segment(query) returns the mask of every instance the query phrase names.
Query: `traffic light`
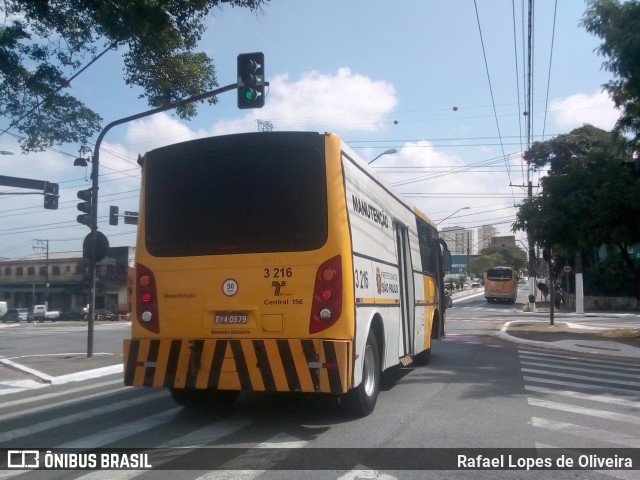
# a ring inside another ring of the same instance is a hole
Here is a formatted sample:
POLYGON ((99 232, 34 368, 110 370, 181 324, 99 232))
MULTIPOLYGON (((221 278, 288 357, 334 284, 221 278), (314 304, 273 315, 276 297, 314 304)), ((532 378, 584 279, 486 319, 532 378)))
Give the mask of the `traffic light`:
POLYGON ((109 220, 109 224, 114 226, 118 225, 118 224, 119 216, 118 218, 119 211, 119 207, 117 206, 110 206, 109 220))
POLYGON ((242 109, 257 108, 263 107, 265 102, 265 86, 264 55, 262 52, 239 54, 237 60, 237 78, 238 108, 242 109))
POLYGON ((45 182, 44 193, 44 209, 58 209, 59 189, 59 185, 56 183, 51 183, 45 182))
POLYGON ((138 223, 138 212, 125 211, 124 214, 124 223, 127 224, 132 224, 137 225, 138 223))
POLYGON ((77 193, 77 197, 85 201, 78 203, 77 208, 80 211, 85 213, 77 216, 77 221, 82 224, 91 227, 92 198, 92 189, 81 190, 77 193))

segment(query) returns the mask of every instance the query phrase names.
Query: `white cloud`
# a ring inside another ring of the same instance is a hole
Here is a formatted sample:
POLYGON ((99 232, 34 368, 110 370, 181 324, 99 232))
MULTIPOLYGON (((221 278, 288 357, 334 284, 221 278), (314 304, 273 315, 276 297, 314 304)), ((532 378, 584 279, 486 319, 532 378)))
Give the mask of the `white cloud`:
POLYGON ((345 131, 371 132, 382 128, 385 116, 393 110, 398 102, 394 86, 387 82, 376 80, 353 72, 348 68, 341 68, 334 74, 326 74, 316 71, 304 73, 298 81, 290 81, 287 75, 278 75, 271 79, 264 109, 250 111, 244 118, 231 121, 223 121, 215 124, 213 130, 215 134, 238 132, 256 128, 255 120, 260 119, 271 121, 277 130, 323 129, 326 125, 345 131))
POLYGON ((552 101, 550 107, 550 111, 554 125, 561 130, 570 130, 580 127, 585 124, 589 124, 605 130, 612 130, 621 113, 615 108, 613 103, 606 92, 602 92, 590 95, 578 94, 562 99, 552 101))
POLYGON ((458 210, 467 207, 440 225, 442 227, 458 226, 473 229, 484 224, 493 224, 499 231, 501 235, 512 235, 510 227, 515 215, 514 203, 518 203, 523 195, 522 190, 509 186, 511 182, 500 159, 487 159, 485 164, 499 167, 495 168, 469 165, 462 157, 439 150, 429 141, 421 140, 414 142, 408 142, 395 154, 382 156, 372 165, 379 175, 406 195, 408 201, 416 206, 435 221, 444 219, 458 210))
POLYGON ((207 136, 256 131, 258 119, 270 121, 277 130, 315 130, 322 131, 326 128, 331 130, 369 132, 376 131, 384 127, 386 115, 392 112, 398 102, 394 87, 389 83, 352 72, 349 68, 339 68, 335 74, 326 74, 316 71, 304 73, 297 81, 290 81, 287 74, 278 75, 270 79, 264 108, 248 110, 243 117, 215 122, 210 128, 193 130, 186 124, 166 113, 159 113, 148 118, 130 123, 127 128, 126 142, 129 148, 143 153, 157 147, 207 136))
POLYGON ((194 131, 186 124, 166 113, 162 112, 151 116, 145 119, 132 122, 128 125, 126 136, 126 142, 130 149, 138 150, 141 154, 158 147, 175 143, 196 139, 207 135, 208 133, 203 130, 194 131))

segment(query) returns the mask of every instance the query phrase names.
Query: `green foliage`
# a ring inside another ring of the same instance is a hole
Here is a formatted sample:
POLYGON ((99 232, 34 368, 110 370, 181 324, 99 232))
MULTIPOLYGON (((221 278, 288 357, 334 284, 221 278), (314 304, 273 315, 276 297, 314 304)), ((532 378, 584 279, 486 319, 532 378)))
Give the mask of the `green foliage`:
MULTIPOLYGON (((589 271, 589 275, 585 276, 584 291, 586 295, 621 296, 636 296, 635 279, 633 274, 628 267, 625 260, 616 249, 609 248, 605 257, 597 261, 589 271)), ((637 269, 640 269, 640 260, 635 259, 634 262, 637 269)))
POLYGON ((630 0, 622 2, 618 0, 590 0, 582 20, 582 24, 588 31, 604 40, 597 51, 606 58, 603 64, 604 68, 614 74, 615 78, 604 85, 617 107, 621 109, 623 113, 617 124, 617 128, 634 136, 633 142, 636 150, 640 144, 640 68, 640 34, 640 3, 636 0, 630 0))
POLYGON ((526 252, 519 248, 514 246, 509 247, 495 246, 491 246, 482 250, 479 256, 472 260, 470 266, 471 273, 477 277, 482 277, 485 270, 492 267, 499 266, 510 266, 519 271, 527 267, 527 257, 526 252))
POLYGON ((587 248, 598 248, 603 245, 612 245, 617 247, 626 263, 628 269, 638 280, 634 283, 640 286, 640 272, 625 254, 628 245, 640 244, 640 172, 625 147, 625 143, 618 135, 586 125, 569 133, 544 142, 537 142, 525 153, 524 158, 536 169, 548 168, 547 175, 541 179, 542 192, 524 201, 517 214, 513 229, 529 231, 536 242, 543 247, 551 247, 554 251, 579 252, 587 248))
MULTIPOLYGON (((124 50, 124 80, 127 85, 142 87, 141 98, 146 98, 150 107, 158 107, 214 89, 218 85, 212 60, 204 53, 195 51, 204 31, 206 15, 220 3, 257 10, 270 0, 117 0, 95 2, 83 0, 4 0, 0 4, 0 13, 4 21, 0 26, 0 115, 11 120, 11 126, 24 135, 21 141, 23 151, 41 151, 53 145, 70 142, 84 144, 99 130, 102 118, 68 92, 71 77, 95 55, 107 48, 124 50)), ((184 120, 196 116, 196 104, 189 104, 176 108, 176 114, 184 120)), ((212 98, 207 101, 213 104, 217 99, 212 98)))

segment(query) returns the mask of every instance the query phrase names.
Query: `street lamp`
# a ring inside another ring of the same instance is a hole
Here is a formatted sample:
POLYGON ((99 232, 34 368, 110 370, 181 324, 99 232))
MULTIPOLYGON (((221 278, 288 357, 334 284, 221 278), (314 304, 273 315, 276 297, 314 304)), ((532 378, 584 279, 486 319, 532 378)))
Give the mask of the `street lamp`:
POLYGON ((463 207, 455 211, 451 214, 443 219, 437 222, 435 222, 436 224, 437 225, 448 219, 452 217, 460 211, 470 209, 469 205, 465 207, 463 207))
POLYGON ((367 163, 370 164, 372 163, 380 157, 384 155, 397 153, 397 150, 393 148, 386 150, 374 158, 370 161, 367 163))

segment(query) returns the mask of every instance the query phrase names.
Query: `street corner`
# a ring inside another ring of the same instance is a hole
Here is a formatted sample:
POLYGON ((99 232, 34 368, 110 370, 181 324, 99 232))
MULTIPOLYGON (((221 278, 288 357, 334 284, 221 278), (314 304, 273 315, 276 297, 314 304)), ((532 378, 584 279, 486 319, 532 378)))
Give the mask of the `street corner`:
POLYGON ((611 328, 586 326, 568 322, 555 322, 553 326, 547 322, 537 321, 513 321, 505 323, 499 334, 500 338, 516 343, 546 348, 551 348, 581 353, 588 353, 640 359, 640 328, 611 328))
POLYGON ((84 353, 61 353, 57 354, 34 355, 8 358, 0 358, 0 383, 4 384, 22 379, 35 381, 41 384, 52 385, 84 380, 123 372, 123 358, 121 353, 96 353, 89 357, 84 353))

